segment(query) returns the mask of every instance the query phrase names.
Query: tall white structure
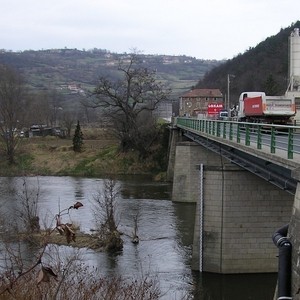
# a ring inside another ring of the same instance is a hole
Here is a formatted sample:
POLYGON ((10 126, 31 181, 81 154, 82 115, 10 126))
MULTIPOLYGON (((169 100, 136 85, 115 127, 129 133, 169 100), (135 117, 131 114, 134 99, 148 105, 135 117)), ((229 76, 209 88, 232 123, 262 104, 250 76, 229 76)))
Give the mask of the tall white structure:
POLYGON ((294 124, 298 126, 300 125, 300 39, 299 28, 294 28, 290 35, 289 40, 289 75, 288 73, 289 79, 289 84, 285 96, 287 97, 291 97, 295 99, 296 113, 294 117, 294 124))
POLYGON ((300 41, 299 28, 295 28, 292 32, 289 38, 289 82, 288 91, 292 92, 293 91, 299 91, 300 93, 300 41))

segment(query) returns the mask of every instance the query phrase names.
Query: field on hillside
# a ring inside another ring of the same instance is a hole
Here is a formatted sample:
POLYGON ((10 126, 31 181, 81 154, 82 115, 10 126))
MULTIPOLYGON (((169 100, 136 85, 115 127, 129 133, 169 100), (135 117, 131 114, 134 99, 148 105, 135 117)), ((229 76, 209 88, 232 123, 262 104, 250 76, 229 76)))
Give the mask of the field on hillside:
POLYGON ((96 133, 94 129, 89 132, 83 131, 85 137, 82 152, 78 153, 74 152, 72 139, 63 139, 51 136, 45 137, 23 138, 20 142, 16 152, 16 165, 8 165, 5 155, 1 155, 0 162, 0 176, 41 176, 45 175, 64 176, 78 176, 93 177, 110 175, 139 174, 146 174, 150 175, 160 171, 160 166, 158 160, 153 157, 140 161, 136 152, 120 153, 118 146, 118 141, 105 130, 96 133))

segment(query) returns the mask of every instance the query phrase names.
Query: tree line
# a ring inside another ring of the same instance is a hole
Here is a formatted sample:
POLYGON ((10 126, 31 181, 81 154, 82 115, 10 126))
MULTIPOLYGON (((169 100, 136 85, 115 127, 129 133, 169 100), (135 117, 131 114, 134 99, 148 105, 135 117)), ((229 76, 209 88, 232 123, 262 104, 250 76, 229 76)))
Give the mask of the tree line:
MULTIPOLYGON (((109 119, 115 135, 119 140, 120 150, 124 152, 134 150, 138 151, 140 158, 145 158, 149 153, 151 147, 158 137, 159 127, 155 114, 153 113, 161 101, 166 101, 171 91, 164 84, 157 80, 155 71, 144 67, 141 57, 138 52, 134 52, 125 59, 120 59, 116 68, 120 74, 118 78, 100 77, 93 91, 81 98, 81 109, 85 111, 90 109, 99 111, 98 116, 109 119)), ((29 93, 26 87, 26 83, 20 73, 8 66, 2 65, 0 69, 0 128, 2 141, 5 146, 5 153, 10 164, 15 163, 15 151, 20 137, 17 133, 23 128, 33 122, 40 124, 63 125, 68 128, 69 135, 76 116, 65 114, 61 120, 58 116, 62 114, 60 104, 60 97, 57 92, 38 94, 29 93)), ((73 142, 74 151, 81 151, 82 135, 78 121, 73 142)))

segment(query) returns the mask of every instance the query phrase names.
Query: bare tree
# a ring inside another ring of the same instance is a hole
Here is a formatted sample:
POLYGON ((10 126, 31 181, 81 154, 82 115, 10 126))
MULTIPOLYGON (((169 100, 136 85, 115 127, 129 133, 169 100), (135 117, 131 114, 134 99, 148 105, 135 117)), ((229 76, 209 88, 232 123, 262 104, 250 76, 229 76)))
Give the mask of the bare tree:
POLYGON ((27 107, 28 109, 27 119, 27 123, 28 127, 31 125, 48 125, 50 124, 51 116, 51 109, 49 101, 49 97, 47 93, 45 92, 38 92, 40 93, 35 93, 30 95, 30 100, 27 107))
POLYGON ((94 217, 98 232, 101 240, 105 241, 105 246, 107 250, 112 251, 117 251, 122 250, 123 246, 123 242, 117 229, 117 203, 119 191, 117 183, 114 179, 105 179, 104 184, 103 191, 99 191, 93 198, 93 209, 94 217))
POLYGON ((98 193, 94 195, 93 200, 93 207, 94 207, 93 211, 96 223, 98 230, 102 230, 110 232, 117 230, 117 220, 116 222, 117 214, 117 202, 119 191, 117 187, 117 182, 112 179, 105 179, 104 182, 104 186, 102 191, 98 191, 98 193))
POLYGON ((25 109, 24 84, 21 76, 12 69, 6 66, 1 65, 0 68, 0 127, 1 135, 4 141, 6 153, 8 160, 11 164, 15 162, 15 150, 17 146, 19 139, 18 130, 20 130, 22 126, 22 122, 24 114, 25 109))
POLYGON ((58 126, 60 121, 60 116, 62 109, 61 105, 62 99, 62 95, 60 94, 55 90, 51 90, 48 95, 50 111, 51 112, 50 119, 51 126, 58 126))
POLYGON ((87 105, 96 108, 101 108, 104 115, 109 117, 113 123, 120 141, 121 150, 124 152, 133 149, 138 150, 142 158, 146 156, 149 148, 153 142, 156 136, 155 123, 154 117, 152 113, 161 101, 167 100, 170 90, 166 89, 164 85, 156 80, 156 72, 143 67, 143 63, 136 52, 119 60, 118 69, 121 75, 121 79, 113 81, 105 77, 101 77, 92 97, 87 105))
MULTIPOLYGON (((1 267, 4 267, 4 272, 0 272, 0 297, 5 294, 10 294, 12 289, 21 281, 26 278, 28 274, 33 272, 39 267, 39 272, 35 275, 37 276, 36 280, 37 284, 50 281, 50 277, 56 278, 57 276, 53 271, 51 267, 45 265, 44 262, 49 244, 49 238, 53 232, 57 231, 66 238, 68 245, 71 241, 75 241, 76 235, 72 228, 72 224, 62 222, 62 218, 64 215, 68 215, 71 209, 77 210, 84 205, 80 202, 77 202, 73 205, 60 211, 56 216, 56 226, 53 228, 48 230, 41 236, 40 249, 36 258, 34 258, 32 263, 28 266, 23 259, 20 240, 14 249, 11 245, 11 241, 6 237, 2 236, 4 242, 5 252, 4 258, 0 257, 1 267)), ((27 206, 30 201, 28 195, 24 205, 27 206)), ((54 294, 57 295, 61 286, 59 284, 54 294)), ((28 215, 32 216, 31 211, 28 215)), ((56 300, 56 297, 52 298, 56 300)), ((25 188, 26 192, 27 188, 25 188)))
POLYGON ((5 265, 3 271, 0 275, 0 299, 25 299, 63 299, 67 300, 76 299, 121 300, 139 299, 148 300, 155 300, 160 299, 163 294, 159 286, 157 278, 152 279, 143 275, 140 279, 110 276, 104 277, 97 270, 97 268, 92 268, 85 264, 81 254, 82 252, 77 249, 68 249, 68 252, 63 253, 57 245, 48 245, 42 256, 32 258, 38 261, 28 269, 24 267, 25 262, 21 255, 21 249, 14 249, 8 248, 9 253, 5 261, 1 261, 1 265, 5 265), (22 272, 20 277, 18 272, 22 272))
POLYGON ((67 130, 67 137, 70 138, 71 136, 71 131, 73 126, 75 122, 75 119, 74 114, 73 114, 69 112, 65 112, 64 114, 63 112, 63 116, 62 123, 67 130))
POLYGON ((40 232, 40 228, 38 212, 38 204, 40 193, 40 187, 37 179, 37 188, 29 187, 25 177, 23 179, 23 188, 22 192, 18 195, 20 202, 21 207, 19 211, 19 216, 22 221, 27 233, 31 233, 40 232))

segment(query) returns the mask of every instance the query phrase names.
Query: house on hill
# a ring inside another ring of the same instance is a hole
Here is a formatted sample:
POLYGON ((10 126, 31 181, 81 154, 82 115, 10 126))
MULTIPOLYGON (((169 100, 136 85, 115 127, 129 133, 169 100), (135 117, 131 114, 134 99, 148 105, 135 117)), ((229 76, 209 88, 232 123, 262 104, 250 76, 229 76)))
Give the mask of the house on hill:
POLYGON ((179 116, 197 117, 198 115, 202 116, 206 116, 208 112, 208 107, 214 107, 217 109, 223 109, 223 95, 219 89, 193 89, 188 92, 184 94, 180 97, 179 106, 179 116))

